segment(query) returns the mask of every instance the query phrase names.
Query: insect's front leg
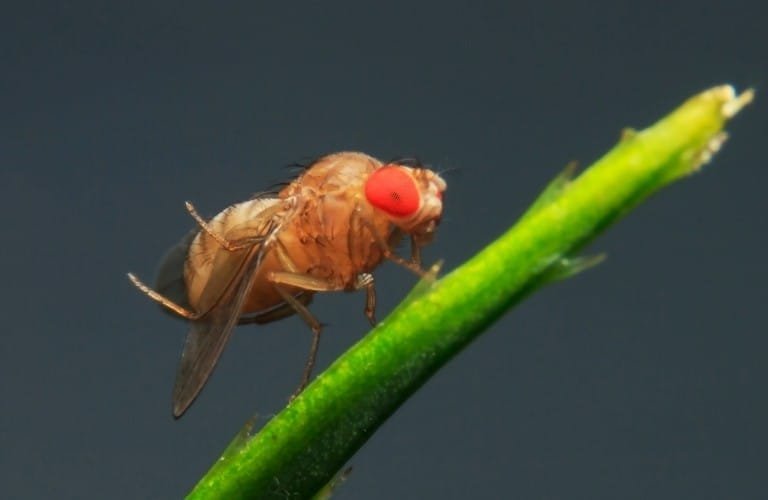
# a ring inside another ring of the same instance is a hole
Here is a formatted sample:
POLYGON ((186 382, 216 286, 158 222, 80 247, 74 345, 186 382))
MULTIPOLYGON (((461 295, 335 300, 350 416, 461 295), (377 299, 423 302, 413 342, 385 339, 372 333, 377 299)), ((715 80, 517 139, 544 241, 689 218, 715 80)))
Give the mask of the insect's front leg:
MULTIPOLYGON (((385 258, 411 271, 421 278, 422 278, 428 273, 420 267, 420 254, 418 250, 418 246, 413 237, 411 238, 412 244, 412 251, 411 260, 408 260, 396 254, 392 249, 392 245, 383 237, 372 223, 360 214, 360 211, 357 209, 352 212, 352 220, 357 219, 356 223, 361 225, 367 229, 373 237, 385 258)), ((393 236, 396 236, 399 240, 400 234, 393 232, 393 236)), ((353 227, 351 220, 350 227, 353 227)), ((395 232, 400 231, 395 228, 395 232)))
POLYGON ((411 235, 410 239, 411 247, 411 262, 420 268, 421 268, 421 245, 419 245, 415 236, 411 235))

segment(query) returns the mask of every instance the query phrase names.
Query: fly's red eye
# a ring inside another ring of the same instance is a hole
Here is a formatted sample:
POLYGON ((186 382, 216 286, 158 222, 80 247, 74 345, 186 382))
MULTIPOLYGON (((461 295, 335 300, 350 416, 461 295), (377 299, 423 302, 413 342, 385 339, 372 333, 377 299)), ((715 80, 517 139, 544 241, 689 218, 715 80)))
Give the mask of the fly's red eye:
POLYGON ((365 183, 365 196, 372 205, 395 217, 405 217, 413 214, 418 210, 420 203, 420 195, 412 177, 402 167, 384 166, 373 172, 365 183))

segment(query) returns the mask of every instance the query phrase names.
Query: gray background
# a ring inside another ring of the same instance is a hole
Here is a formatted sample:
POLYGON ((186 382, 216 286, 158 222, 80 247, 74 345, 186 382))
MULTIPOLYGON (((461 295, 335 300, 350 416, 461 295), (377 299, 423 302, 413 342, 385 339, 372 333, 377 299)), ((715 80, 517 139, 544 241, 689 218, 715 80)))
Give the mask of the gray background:
MULTIPOLYGON (((0 23, 0 183, 3 333, 0 354, 0 490, 5 498, 175 498, 192 487, 248 416, 258 411, 262 422, 283 405, 297 382, 309 343, 308 330, 295 318, 264 327, 237 331, 215 375, 189 414, 176 423, 170 417, 170 391, 185 325, 162 314, 124 278, 129 269, 150 280, 160 255, 192 225, 182 203, 188 199, 209 215, 288 176, 282 165, 336 150, 362 150, 383 158, 412 154, 448 173, 447 214, 426 260, 444 259, 452 269, 506 229, 547 181, 572 158, 588 164, 614 143, 622 126, 646 126, 693 93, 722 82, 758 87, 758 102, 731 125, 732 140, 706 171, 657 195, 591 246, 610 255, 598 269, 536 294, 494 326, 407 402, 353 458, 354 471, 336 498, 766 498, 768 395, 766 295, 766 160, 768 49, 765 2, 450 2, 294 3, 265 7, 249 2, 205 6, 182 3, 89 7, 70 2, 31 3, 4 11, 0 23)), ((361 296, 339 294, 319 297, 312 308, 328 325, 319 356, 323 367, 367 331, 361 296)), ((391 265, 379 273, 381 314, 391 309, 414 283, 412 275, 391 265)))

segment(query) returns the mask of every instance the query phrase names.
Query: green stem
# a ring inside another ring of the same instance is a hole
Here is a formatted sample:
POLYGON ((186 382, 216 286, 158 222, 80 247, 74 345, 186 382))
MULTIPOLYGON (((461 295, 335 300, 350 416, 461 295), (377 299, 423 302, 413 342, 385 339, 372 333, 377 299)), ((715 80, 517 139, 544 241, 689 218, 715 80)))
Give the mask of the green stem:
POLYGON ((594 263, 594 259, 571 258, 577 250, 612 222, 659 188, 698 169, 722 145, 724 123, 752 99, 751 91, 737 97, 730 86, 721 86, 697 95, 650 128, 639 132, 625 132, 619 144, 573 181, 567 172, 552 182, 518 223, 510 230, 463 265, 441 279, 423 281, 394 312, 325 371, 311 385, 253 437, 239 436, 190 494, 190 498, 308 498, 321 491, 376 429, 443 364, 453 357, 514 303, 544 283, 572 275, 594 263))

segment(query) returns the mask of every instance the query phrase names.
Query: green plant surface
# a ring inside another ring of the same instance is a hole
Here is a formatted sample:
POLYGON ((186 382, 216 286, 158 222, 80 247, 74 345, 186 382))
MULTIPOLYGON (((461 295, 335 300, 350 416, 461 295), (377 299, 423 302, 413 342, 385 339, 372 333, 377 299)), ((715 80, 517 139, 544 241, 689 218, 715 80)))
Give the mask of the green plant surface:
POLYGON ((250 435, 250 426, 243 430, 190 494, 188 498, 310 498, 317 494, 327 498, 340 470, 377 428, 440 367, 454 356, 521 298, 548 282, 563 279, 597 263, 601 257, 578 257, 578 250, 624 213, 658 189, 699 169, 719 149, 725 138, 723 127, 754 96, 750 90, 738 96, 730 86, 720 86, 698 94, 652 126, 642 131, 625 131, 617 145, 575 179, 572 167, 552 181, 516 225, 465 263, 442 278, 436 279, 438 266, 434 266, 426 278, 385 320, 347 351, 255 435, 250 435))

